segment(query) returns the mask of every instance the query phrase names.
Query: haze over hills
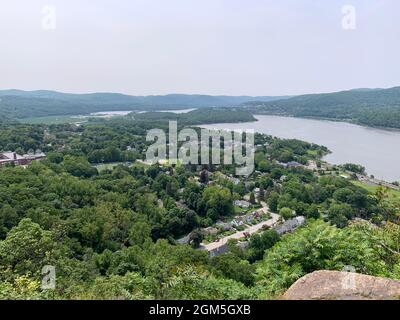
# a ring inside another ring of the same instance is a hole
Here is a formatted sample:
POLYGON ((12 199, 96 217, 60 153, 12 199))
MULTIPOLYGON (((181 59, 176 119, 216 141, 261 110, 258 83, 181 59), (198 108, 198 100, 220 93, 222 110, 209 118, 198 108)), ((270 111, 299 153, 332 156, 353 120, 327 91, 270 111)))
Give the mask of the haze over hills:
POLYGON ((387 127, 400 128, 400 86, 388 89, 357 89, 332 93, 302 95, 283 100, 265 102, 259 101, 246 102, 242 105, 249 111, 256 114, 264 114, 279 115, 299 117, 313 117, 348 121, 366 125, 387 127))
POLYGON ((241 106, 253 114, 267 114, 300 117, 311 117, 347 121, 372 126, 400 128, 400 86, 388 89, 377 89, 361 88, 338 92, 295 96, 224 96, 178 94, 143 96, 133 96, 116 93, 99 93, 75 94, 44 90, 33 91, 7 90, 0 91, 0 118, 17 119, 36 117, 89 114, 93 112, 108 111, 155 111, 190 108, 223 107, 241 106))
POLYGON ((172 109, 210 107, 235 106, 250 100, 265 101, 269 101, 288 98, 283 96, 274 97, 266 96, 253 97, 249 96, 221 96, 176 94, 144 96, 133 96, 116 93, 103 93, 75 94, 44 90, 32 91, 25 91, 12 89, 0 91, 0 114, 13 118, 39 117, 43 116, 62 115, 76 115, 102 111, 137 110, 165 110, 172 109))

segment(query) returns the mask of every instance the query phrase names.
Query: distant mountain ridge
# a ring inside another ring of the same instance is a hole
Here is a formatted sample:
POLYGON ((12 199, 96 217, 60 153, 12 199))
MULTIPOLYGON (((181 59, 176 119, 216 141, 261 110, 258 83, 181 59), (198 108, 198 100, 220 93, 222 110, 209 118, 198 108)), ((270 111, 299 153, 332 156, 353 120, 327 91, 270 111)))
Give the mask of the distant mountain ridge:
POLYGON ((376 126, 396 128, 400 128, 400 87, 394 87, 389 89, 357 89, 332 93, 314 94, 301 95, 284 100, 270 101, 257 101, 247 102, 241 105, 249 111, 255 114, 267 114, 300 117, 312 117, 348 121, 371 126, 376 126))
POLYGON ((30 91, 14 90, 0 90, 0 119, 18 119, 34 117, 89 114, 93 112, 110 111, 156 111, 176 109, 212 107, 240 107, 254 114, 267 114, 300 117, 320 118, 345 121, 371 126, 377 126, 395 128, 400 128, 400 86, 388 89, 370 88, 360 88, 332 93, 310 94, 295 96, 260 96, 256 97, 248 96, 230 96, 222 95, 218 96, 195 94, 177 94, 142 96, 133 96, 117 93, 97 93, 75 94, 44 90, 30 91))
POLYGON ((161 110, 190 108, 236 106, 250 100, 269 101, 284 99, 289 97, 283 96, 274 97, 270 96, 261 96, 257 97, 247 96, 217 96, 193 94, 194 95, 182 94, 156 95, 148 96, 133 96, 116 93, 99 93, 75 94, 44 90, 30 91, 12 89, 10 90, 0 90, 0 115, 4 115, 8 117, 15 118, 38 117, 56 115, 70 115, 87 114, 92 112, 130 110, 134 111, 151 110, 161 110))

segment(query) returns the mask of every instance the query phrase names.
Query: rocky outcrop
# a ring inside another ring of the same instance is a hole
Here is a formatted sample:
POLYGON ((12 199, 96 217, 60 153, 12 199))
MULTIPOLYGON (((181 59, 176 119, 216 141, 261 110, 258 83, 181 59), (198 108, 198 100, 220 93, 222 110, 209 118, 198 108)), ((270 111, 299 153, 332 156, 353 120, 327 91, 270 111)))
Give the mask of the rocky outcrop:
POLYGON ((389 300, 400 299, 400 281, 354 273, 334 271, 316 271, 301 278, 292 285, 282 297, 286 300, 389 300))

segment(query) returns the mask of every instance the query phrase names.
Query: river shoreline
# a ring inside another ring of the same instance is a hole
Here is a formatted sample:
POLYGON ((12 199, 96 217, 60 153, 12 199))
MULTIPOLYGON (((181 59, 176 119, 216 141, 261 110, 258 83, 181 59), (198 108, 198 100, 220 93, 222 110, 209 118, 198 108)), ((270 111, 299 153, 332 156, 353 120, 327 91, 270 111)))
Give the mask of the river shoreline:
POLYGON ((256 113, 251 113, 255 116, 274 116, 281 117, 294 118, 301 119, 318 120, 323 121, 338 122, 356 125, 361 127, 375 129, 400 132, 400 128, 392 127, 376 126, 364 124, 360 122, 350 119, 339 119, 322 117, 312 116, 303 116, 303 117, 291 115, 284 114, 280 114, 256 113))
POLYGON ((325 146, 332 152, 321 159, 334 165, 349 163, 360 164, 365 167, 369 175, 373 175, 379 180, 392 182, 395 181, 400 181, 400 168, 397 163, 396 159, 400 158, 400 150, 394 148, 400 144, 400 130, 390 129, 381 129, 362 126, 348 122, 294 117, 284 117, 276 115, 255 115, 258 121, 235 123, 216 123, 196 126, 211 129, 243 130, 250 129, 260 133, 285 139, 296 139, 325 146))

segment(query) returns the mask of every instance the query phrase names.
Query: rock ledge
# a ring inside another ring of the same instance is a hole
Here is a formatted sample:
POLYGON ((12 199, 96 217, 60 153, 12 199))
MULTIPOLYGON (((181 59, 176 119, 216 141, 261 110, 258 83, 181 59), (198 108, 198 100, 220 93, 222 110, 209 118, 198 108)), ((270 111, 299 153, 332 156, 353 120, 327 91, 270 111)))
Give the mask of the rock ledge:
POLYGON ((354 273, 334 271, 327 271, 323 270, 314 272, 306 275, 294 283, 287 291, 282 298, 286 300, 395 300, 400 299, 400 281, 354 273))

